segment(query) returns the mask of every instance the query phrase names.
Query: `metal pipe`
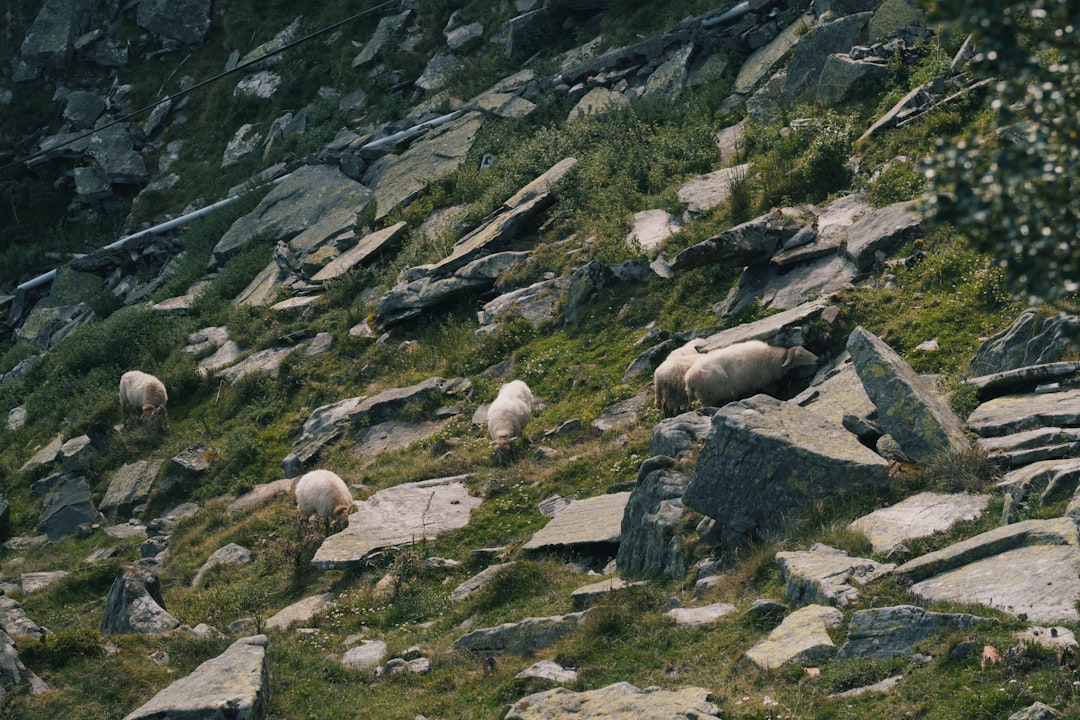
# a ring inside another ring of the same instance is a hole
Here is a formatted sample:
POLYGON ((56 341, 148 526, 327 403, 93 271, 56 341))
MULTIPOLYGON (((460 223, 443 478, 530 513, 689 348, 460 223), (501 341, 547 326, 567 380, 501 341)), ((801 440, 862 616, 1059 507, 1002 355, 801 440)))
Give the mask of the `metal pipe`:
POLYGON ((376 149, 411 137, 425 130, 441 126, 460 116, 465 111, 459 110, 416 125, 398 132, 369 142, 361 146, 361 150, 367 150, 376 149))
MULTIPOLYGON (((231 204, 247 193, 239 193, 197 210, 121 238, 108 245, 104 246, 101 250, 113 250, 121 248, 130 241, 150 235, 160 234, 203 217, 231 204)), ((16 291, 23 291, 35 288, 53 280, 58 270, 54 269, 16 286, 16 291)), ((289 173, 266 183, 277 185, 293 174, 289 173)))

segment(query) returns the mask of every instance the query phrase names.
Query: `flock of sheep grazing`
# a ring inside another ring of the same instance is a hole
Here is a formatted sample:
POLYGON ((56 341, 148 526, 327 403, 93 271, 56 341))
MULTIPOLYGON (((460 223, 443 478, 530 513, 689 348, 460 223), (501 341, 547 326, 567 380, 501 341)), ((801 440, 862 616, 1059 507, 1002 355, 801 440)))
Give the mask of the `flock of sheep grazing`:
MULTIPOLYGON (((653 376, 656 407, 668 418, 698 402, 705 406, 715 406, 745 397, 770 388, 794 368, 817 365, 818 357, 803 347, 779 348, 756 340, 739 343, 704 353, 705 340, 695 339, 671 352, 656 369, 653 376)), ((328 470, 316 469, 303 474, 293 486, 300 519, 320 517, 326 521, 328 533, 332 523, 339 527, 347 525, 354 501, 350 489, 338 475, 328 470)), ((522 380, 513 380, 501 386, 487 413, 488 429, 495 446, 497 459, 504 462, 509 459, 512 441, 521 436, 533 413, 534 397, 528 385, 522 380)), ((132 369, 121 376, 119 392, 122 418, 128 406, 142 409, 141 420, 163 418, 168 397, 164 384, 152 375, 132 369)))
POLYGON ((699 351, 704 345, 704 340, 696 339, 670 353, 654 372, 654 390, 656 407, 668 418, 686 409, 695 401, 705 406, 717 406, 746 397, 771 388, 789 372, 797 368, 817 365, 819 358, 804 347, 779 348, 754 339, 703 353, 699 351))

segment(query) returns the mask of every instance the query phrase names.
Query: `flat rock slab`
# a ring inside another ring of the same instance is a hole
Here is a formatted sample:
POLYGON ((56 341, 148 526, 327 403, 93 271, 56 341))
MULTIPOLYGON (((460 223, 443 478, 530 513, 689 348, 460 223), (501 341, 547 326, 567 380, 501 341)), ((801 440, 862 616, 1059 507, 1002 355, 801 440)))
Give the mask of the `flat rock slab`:
POLYGON ((576 681, 578 677, 578 673, 576 670, 564 668, 557 662, 550 660, 545 660, 538 662, 515 675, 515 679, 526 679, 533 678, 545 680, 552 682, 565 683, 570 683, 576 681))
POLYGON ((989 505, 990 495, 944 494, 925 492, 920 493, 892 506, 875 511, 854 521, 849 525, 850 529, 864 534, 870 540, 874 553, 888 553, 907 540, 923 537, 947 530, 956 522, 976 520, 989 505))
POLYGON ((650 392, 645 391, 624 400, 615 403, 605 408, 601 414, 590 423, 595 428, 603 432, 621 428, 632 424, 636 421, 641 410, 653 400, 650 392))
POLYGON ((620 577, 611 577, 596 583, 581 587, 571 593, 571 599, 575 607, 584 607, 594 605, 608 595, 633 586, 645 586, 645 581, 630 582, 620 577))
POLYGON ((39 591, 61 580, 69 574, 67 571, 41 571, 43 572, 24 573, 20 575, 20 582, 24 595, 39 591))
POLYGON ((398 242, 404 235, 407 229, 407 224, 402 221, 388 227, 367 235, 362 238, 351 248, 333 260, 316 273, 311 280, 315 282, 323 282, 337 278, 361 264, 376 256, 392 245, 398 242))
POLYGON ((621 537, 621 525, 625 507, 631 492, 620 492, 595 497, 570 503, 529 540, 522 549, 528 551, 601 543, 618 543, 621 537))
POLYGON ((265 660, 267 639, 264 634, 238 639, 224 653, 201 664, 188 676, 171 684, 142 706, 126 716, 124 720, 147 720, 163 718, 214 718, 220 720, 260 720, 267 716, 267 706, 270 688, 268 670, 265 660))
POLYGON ((1074 622, 1080 619, 1075 605, 1080 598, 1080 553, 1075 546, 1059 546, 1041 545, 1011 550, 935 576, 911 586, 910 591, 919 597, 934 601, 944 600, 967 603, 978 602, 1039 623, 1074 622))
POLYGON ((443 428, 446 422, 434 421, 412 422, 400 420, 390 420, 362 429, 357 434, 357 442, 352 454, 356 457, 374 458, 385 452, 406 448, 413 443, 433 436, 443 428))
POLYGON ((468 476, 457 476, 405 484, 379 491, 369 499, 355 504, 357 511, 350 516, 349 525, 345 530, 327 538, 315 554, 311 564, 321 570, 351 566, 360 563, 371 554, 383 548, 405 545, 436 536, 442 532, 467 525, 471 511, 480 504, 481 500, 469 494, 465 480, 468 476))
POLYGON ((564 615, 533 618, 528 618, 516 623, 507 623, 497 626, 475 630, 454 640, 453 647, 457 650, 464 650, 479 655, 495 655, 507 653, 530 655, 537 651, 550 647, 564 638, 578 631, 585 624, 589 610, 564 615))
POLYGON ((1080 537, 1076 526, 1068 517, 1048 520, 1029 520, 998 528, 913 560, 897 568, 896 573, 916 582, 910 588, 913 593, 926 599, 982 603, 1040 623, 1073 622, 1080 618, 1075 605, 1080 596, 1080 537))
POLYGON ((1007 435, 1038 427, 1080 427, 1080 388, 1052 393, 1035 393, 1000 397, 987 401, 975 409, 967 419, 967 427, 982 437, 1007 435))
POLYGON ((780 625, 772 631, 768 637, 760 641, 747 651, 746 657, 757 666, 766 670, 773 670, 789 663, 815 663, 832 657, 837 649, 829 636, 828 629, 839 627, 843 622, 843 614, 836 608, 819 605, 808 605, 788 615, 780 625))
POLYGON ((316 615, 330 605, 334 599, 334 593, 324 593, 303 599, 284 608, 266 620, 263 626, 267 629, 286 629, 295 624, 308 622, 316 615))
POLYGON ((978 623, 990 619, 963 613, 944 613, 930 612, 918 606, 903 605, 892 607, 857 611, 851 618, 848 628, 848 640, 840 649, 836 659, 851 659, 880 660, 909 655, 917 643, 932 635, 944 632, 970 629, 978 623))
POLYGON ((665 613, 666 616, 672 618, 678 627, 687 628, 711 624, 726 616, 736 612, 737 608, 733 605, 725 603, 716 603, 705 606, 692 608, 674 608, 665 613))
POLYGON ((852 364, 846 363, 818 384, 811 386, 791 400, 825 419, 843 427, 845 416, 852 416, 865 421, 876 413, 876 409, 866 392, 852 364))
POLYGON ((632 219, 632 228, 627 237, 628 243, 636 243, 646 254, 653 255, 665 240, 681 230, 681 225, 676 217, 661 209, 654 209, 637 212, 632 219))
POLYGON ((702 688, 688 687, 674 691, 652 688, 641 690, 627 682, 621 682, 596 690, 579 692, 558 688, 524 697, 511 705, 504 720, 554 720, 571 717, 577 720, 638 720, 642 718, 693 718, 697 720, 720 720, 719 707, 708 701, 713 692, 702 688))
POLYGON ((865 584, 877 578, 885 576, 895 569, 895 564, 881 564, 869 559, 850 557, 847 552, 821 544, 816 544, 808 551, 783 552, 777 553, 776 558, 785 581, 785 590, 789 599, 796 604, 811 603, 825 603, 843 607, 856 598, 858 591, 854 584, 865 584))
POLYGON ((749 163, 736 166, 730 167, 692 178, 679 187, 677 191, 679 200, 687 205, 687 210, 693 213, 703 213, 715 207, 730 198, 732 184, 745 177, 749 170, 749 163))
POLYGON ((740 342, 757 339, 766 341, 794 328, 799 328, 817 319, 829 303, 829 298, 820 298, 750 323, 745 323, 718 332, 705 338, 705 344, 699 349, 702 353, 728 346, 740 342))
POLYGON ((387 644, 379 640, 365 640, 362 645, 351 648, 343 654, 341 661, 343 666, 357 672, 372 671, 379 667, 386 655, 388 650, 387 644))
POLYGON ((452 602, 460 601, 474 594, 482 589, 498 576, 502 571, 516 564, 511 562, 492 565, 462 583, 453 590, 449 597, 452 602))

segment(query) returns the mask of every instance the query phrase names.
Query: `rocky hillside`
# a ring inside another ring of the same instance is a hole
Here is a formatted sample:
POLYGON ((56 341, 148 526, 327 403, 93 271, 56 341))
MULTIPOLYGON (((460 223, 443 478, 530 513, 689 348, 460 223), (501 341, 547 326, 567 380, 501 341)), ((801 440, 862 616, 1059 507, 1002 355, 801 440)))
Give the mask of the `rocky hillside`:
MULTIPOLYGON (((654 4, 584 0, 293 4, 26 1, 8 10, 0 85, 1 340, 0 367, 0 707, 8 718, 312 718, 813 717, 1042 718, 1080 715, 1080 382, 1080 317, 1068 257, 1040 276, 979 235, 968 180, 949 186, 949 152, 974 132, 991 148, 1039 138, 1029 126, 994 124, 1009 89, 984 71, 992 41, 904 0, 763 0, 654 4), (299 516, 293 485, 316 468, 339 474, 353 496, 347 523, 299 516), (508 380, 525 380, 534 400, 508 450, 494 446, 487 409, 508 380), (159 376, 169 395, 162 414, 118 403, 121 374, 136 369, 159 376), (722 349, 772 345, 728 375, 710 369, 722 349)), ((1020 36, 1039 38, 1039 14, 1020 36)))

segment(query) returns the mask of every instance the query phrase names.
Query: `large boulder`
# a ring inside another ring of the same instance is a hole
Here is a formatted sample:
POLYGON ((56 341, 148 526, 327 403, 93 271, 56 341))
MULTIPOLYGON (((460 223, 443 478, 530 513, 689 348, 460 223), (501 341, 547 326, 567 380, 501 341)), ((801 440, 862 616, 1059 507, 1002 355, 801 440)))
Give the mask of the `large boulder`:
POLYGON ((722 544, 740 545, 747 535, 758 536, 779 528, 783 520, 804 511, 815 501, 846 493, 879 491, 888 484, 888 462, 860 444, 854 435, 799 406, 760 394, 739 402, 733 402, 717 410, 712 419, 712 428, 699 454, 694 474, 683 498, 686 506, 716 520, 722 544))
POLYGON ((963 613, 944 613, 930 612, 917 606, 904 605, 892 607, 855 611, 848 626, 848 640, 840 649, 837 659, 881 660, 909 655, 915 645, 931 635, 946 632, 970 629, 980 622, 989 619, 963 613))
POLYGON ((122 563, 106 600, 100 629, 104 634, 140 633, 163 634, 179 626, 179 622, 165 610, 157 575, 153 570, 133 563, 122 563))
POLYGON ((964 432, 963 424, 942 398, 891 348, 879 338, 858 326, 850 335, 847 344, 854 365, 868 395, 878 409, 878 419, 884 430, 898 442, 905 454, 917 462, 925 462, 937 453, 964 452, 970 445, 964 432))
POLYGON ((101 0, 45 0, 22 44, 20 51, 22 62, 36 68, 65 68, 71 59, 75 41, 85 30, 92 18, 101 0))
POLYGON ((361 212, 373 196, 369 189, 342 174, 336 167, 325 165, 307 165, 296 170, 267 194, 252 212, 236 221, 222 237, 213 250, 213 266, 220 266, 256 236, 270 245, 279 241, 287 242, 316 224, 328 214, 349 209, 356 213, 361 212))
POLYGON ((1043 364, 1059 360, 1071 350, 1080 347, 1080 316, 1063 314, 1042 320, 1036 310, 1028 309, 1023 312, 1009 327, 986 340, 976 352, 969 365, 969 374, 975 376, 987 375, 1029 366, 1043 364))
POLYGON ((650 458, 643 463, 639 471, 637 482, 625 507, 621 527, 621 540, 617 556, 617 565, 621 572, 642 572, 681 577, 687 572, 685 554, 676 537, 676 531, 685 511, 682 497, 689 480, 685 475, 673 469, 675 462, 672 458, 660 456, 650 458))
POLYGON ((125 716, 124 720, 156 720, 162 718, 214 718, 218 720, 262 720, 266 718, 270 692, 269 668, 266 663, 266 648, 268 640, 264 634, 238 639, 221 654, 202 663, 190 675, 174 682, 137 709, 125 716))
POLYGON ((80 527, 100 522, 102 516, 94 505, 87 480, 82 476, 65 475, 50 495, 38 528, 47 535, 50 541, 55 541, 80 532, 80 527))
POLYGON ((507 623, 497 626, 474 630, 454 640, 453 645, 454 649, 470 652, 477 655, 485 656, 513 653, 523 655, 531 655, 538 651, 549 647, 566 637, 580 630, 588 617, 589 610, 558 616, 528 618, 516 623, 507 623))

